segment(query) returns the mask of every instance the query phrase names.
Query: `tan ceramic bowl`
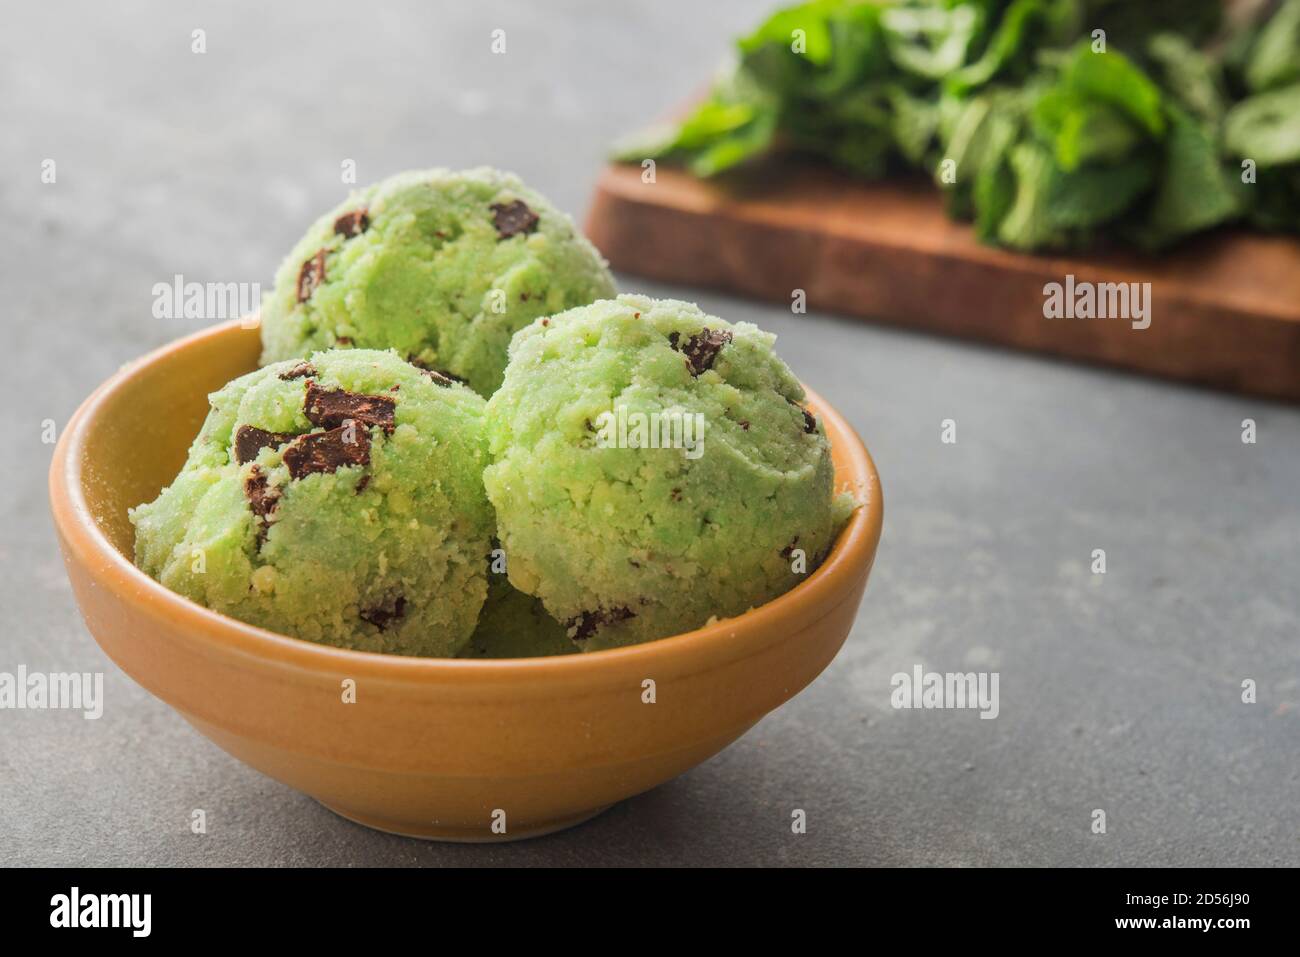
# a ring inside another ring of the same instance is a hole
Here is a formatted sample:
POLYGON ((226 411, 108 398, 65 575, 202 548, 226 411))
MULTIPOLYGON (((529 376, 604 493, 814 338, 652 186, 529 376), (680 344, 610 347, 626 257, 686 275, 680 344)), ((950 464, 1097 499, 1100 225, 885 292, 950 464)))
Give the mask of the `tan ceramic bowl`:
POLYGON ((57 447, 49 477, 53 514, 71 583, 89 629, 107 654, 125 671, 230 754, 364 825, 406 835, 453 840, 500 840, 531 836, 573 825, 623 799, 661 784, 720 751, 818 676, 843 644, 859 606, 881 532, 882 502, 875 468, 859 438, 835 411, 813 396, 833 443, 837 480, 863 500, 827 561, 792 592, 736 618, 640 646, 573 656, 512 660, 421 659, 342 650, 270 633, 204 608, 163 588, 133 566, 128 507, 153 498, 175 476, 207 411, 206 394, 257 365, 259 333, 234 322, 182 339, 126 366, 94 392, 71 419, 57 447), (356 703, 342 702, 347 679, 355 681, 356 703), (654 681, 654 703, 643 703, 645 681, 654 681))

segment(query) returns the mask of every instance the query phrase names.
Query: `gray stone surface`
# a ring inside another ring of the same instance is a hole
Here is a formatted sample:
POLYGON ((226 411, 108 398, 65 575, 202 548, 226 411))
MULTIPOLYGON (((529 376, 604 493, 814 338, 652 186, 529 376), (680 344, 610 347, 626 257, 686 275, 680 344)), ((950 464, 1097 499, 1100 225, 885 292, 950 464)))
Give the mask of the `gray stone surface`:
POLYGON ((625 288, 697 299, 709 311, 776 331, 789 363, 853 421, 875 454, 886 487, 886 526, 874 576, 851 639, 821 679, 730 748, 691 773, 567 833, 507 846, 445 846, 370 833, 235 762, 117 670, 85 632, 65 579, 48 516, 43 419, 63 425, 83 396, 125 361, 199 325, 151 318, 151 285, 171 278, 264 281, 312 215, 341 198, 340 161, 355 158, 362 182, 411 166, 492 164, 511 169, 579 215, 610 140, 698 88, 731 35, 756 19, 766 3, 330 3, 298 7, 254 3, 24 4, 9 11, 0 38, 0 303, 9 371, 3 380, 0 670, 105 670, 107 711, 99 722, 62 712, 0 712, 0 862, 23 864, 1066 864, 1300 864, 1300 822, 1300 413, 1297 409, 881 328, 744 301, 620 277, 625 288), (919 663, 938 671, 998 670, 1002 713, 989 722, 968 711, 893 711, 889 676, 919 663), (189 834, 189 812, 207 809, 209 835, 189 834), (958 421, 957 445, 939 443, 941 419, 958 421), (808 810, 808 834, 790 834, 793 807, 808 810), (490 30, 507 30, 507 55, 489 53, 490 30), (1239 441, 1244 417, 1258 420, 1258 445, 1239 441), (1092 809, 1107 810, 1108 834, 1089 833, 1092 809), (1092 549, 1106 549, 1108 573, 1090 574, 1092 549), (1240 703, 1244 678, 1258 681, 1258 704, 1240 703), (40 183, 42 159, 57 160, 57 184, 40 183), (190 53, 190 32, 206 29, 208 53, 190 53))

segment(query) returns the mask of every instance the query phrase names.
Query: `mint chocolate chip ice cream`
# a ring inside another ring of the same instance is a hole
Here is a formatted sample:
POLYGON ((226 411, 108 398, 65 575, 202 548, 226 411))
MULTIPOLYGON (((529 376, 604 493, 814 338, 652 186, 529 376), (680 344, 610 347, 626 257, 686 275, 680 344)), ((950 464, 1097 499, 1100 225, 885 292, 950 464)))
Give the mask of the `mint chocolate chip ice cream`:
POLYGON ((131 509, 137 566, 169 588, 214 610, 287 635, 347 648, 412 655, 454 656, 468 645, 487 592, 486 557, 492 544, 493 518, 480 478, 487 457, 482 429, 483 398, 439 373, 418 369, 393 352, 356 349, 318 352, 306 359, 276 363, 237 379, 210 396, 210 412, 179 475, 154 501, 131 509))
POLYGON ((262 307, 263 364, 303 356, 314 351, 338 347, 393 349, 412 362, 464 381, 485 397, 500 385, 511 335, 531 320, 615 294, 607 264, 567 217, 512 174, 480 168, 461 172, 439 169, 401 173, 357 192, 315 222, 286 258, 262 307))
POLYGON ((672 635, 762 604, 797 585, 826 555, 853 504, 835 495, 829 442, 815 415, 803 406, 803 387, 773 350, 774 337, 747 323, 730 324, 688 303, 625 295, 538 320, 514 336, 504 383, 488 403, 485 424, 492 462, 483 474, 514 587, 539 598, 581 649, 589 651, 672 635))

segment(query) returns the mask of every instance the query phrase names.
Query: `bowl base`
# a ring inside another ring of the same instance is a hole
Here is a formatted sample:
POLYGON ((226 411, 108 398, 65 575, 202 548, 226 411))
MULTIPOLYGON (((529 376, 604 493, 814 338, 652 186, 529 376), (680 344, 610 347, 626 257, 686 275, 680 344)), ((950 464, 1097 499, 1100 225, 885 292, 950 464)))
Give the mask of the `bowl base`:
POLYGON ((319 801, 321 805, 339 816, 362 826, 398 836, 433 841, 456 843, 503 843, 539 837, 577 826, 596 817, 614 805, 607 805, 573 815, 529 824, 522 827, 512 826, 506 834, 494 834, 488 829, 480 827, 471 828, 443 826, 437 824, 417 825, 407 821, 396 821, 350 811, 319 801))

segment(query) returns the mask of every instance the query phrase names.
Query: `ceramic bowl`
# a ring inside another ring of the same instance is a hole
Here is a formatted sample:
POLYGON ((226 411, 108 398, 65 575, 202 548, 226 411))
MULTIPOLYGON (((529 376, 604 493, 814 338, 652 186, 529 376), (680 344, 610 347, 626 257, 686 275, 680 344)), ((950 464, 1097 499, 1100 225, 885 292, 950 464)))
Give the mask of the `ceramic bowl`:
POLYGON ((634 647, 561 657, 496 660, 421 659, 342 650, 268 632, 207 609, 167 590, 134 567, 127 508, 155 497, 177 472, 207 411, 207 393, 257 366, 259 332, 236 321, 181 339, 123 368, 90 396, 70 421, 57 445, 50 473, 52 510, 69 577, 89 631, 115 663, 228 753, 359 823, 404 835, 451 840, 507 840, 545 833, 581 822, 622 799, 655 787, 714 755, 811 682, 829 664, 849 633, 871 568, 882 526, 882 502, 876 470, 860 439, 832 407, 810 394, 833 444, 837 483, 862 501, 824 564, 791 592, 733 619, 634 647))

